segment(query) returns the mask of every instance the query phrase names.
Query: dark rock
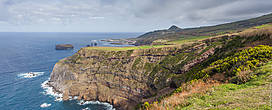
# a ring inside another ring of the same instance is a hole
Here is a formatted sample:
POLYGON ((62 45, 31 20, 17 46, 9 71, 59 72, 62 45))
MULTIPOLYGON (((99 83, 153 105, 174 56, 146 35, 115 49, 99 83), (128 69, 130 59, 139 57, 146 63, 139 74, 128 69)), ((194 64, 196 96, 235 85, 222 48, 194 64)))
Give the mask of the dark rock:
POLYGON ((172 26, 167 30, 174 31, 178 31, 182 29, 174 25, 172 26))
POLYGON ((64 50, 73 49, 74 48, 73 45, 69 44, 60 44, 56 45, 56 48, 54 49, 59 50, 64 50))

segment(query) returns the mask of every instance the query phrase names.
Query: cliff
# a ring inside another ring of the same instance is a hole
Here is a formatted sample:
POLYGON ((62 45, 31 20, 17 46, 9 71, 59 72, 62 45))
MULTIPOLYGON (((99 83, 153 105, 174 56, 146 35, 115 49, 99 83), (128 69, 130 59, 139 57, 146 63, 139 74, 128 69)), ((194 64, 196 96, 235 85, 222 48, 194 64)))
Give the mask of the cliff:
POLYGON ((210 55, 214 54, 215 45, 208 44, 203 41, 196 43, 157 48, 125 50, 105 50, 97 48, 88 47, 80 49, 77 53, 60 61, 56 64, 50 77, 50 84, 58 91, 64 94, 63 99, 67 100, 69 96, 79 96, 78 99, 91 100, 98 100, 104 102, 109 102, 119 109, 130 109, 140 102, 144 98, 146 98, 156 94, 157 91, 167 87, 177 87, 180 83, 175 81, 174 76, 181 74, 189 70, 193 66, 206 59, 210 55))
POLYGON ((183 83, 196 79, 204 78, 206 74, 195 74, 208 66, 213 62, 219 59, 233 54, 243 48, 252 47, 259 45, 271 45, 272 40, 271 33, 271 28, 268 29, 262 29, 259 31, 255 31, 257 29, 247 30, 251 32, 247 32, 236 34, 224 35, 186 43, 174 45, 151 46, 133 47, 122 48, 116 47, 87 47, 80 49, 77 53, 58 62, 55 66, 51 74, 49 84, 54 87, 56 91, 63 93, 63 99, 68 100, 69 96, 79 96, 78 99, 91 100, 96 100, 111 103, 116 109, 132 109, 139 103, 143 102, 143 100, 155 96, 166 88, 177 88, 183 83))

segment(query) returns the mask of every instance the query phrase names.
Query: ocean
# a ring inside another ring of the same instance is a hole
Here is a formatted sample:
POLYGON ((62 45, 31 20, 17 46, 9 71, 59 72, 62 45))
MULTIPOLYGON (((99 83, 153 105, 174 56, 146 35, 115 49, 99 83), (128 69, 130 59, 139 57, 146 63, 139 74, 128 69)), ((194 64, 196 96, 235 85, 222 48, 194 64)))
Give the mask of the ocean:
POLYGON ((113 38, 113 39, 124 38, 131 38, 139 36, 142 33, 44 33, 36 32, 32 33, 14 32, 2 32, 0 35, 0 101, 0 110, 109 110, 114 108, 111 105, 103 103, 97 102, 93 102, 82 105, 79 104, 79 101, 74 100, 66 101, 57 101, 53 96, 48 94, 45 88, 42 87, 42 84, 47 81, 53 68, 55 63, 64 58, 72 55, 77 52, 80 48, 85 47, 93 41, 98 42, 98 46, 118 46, 103 42, 98 40, 113 38), (55 50, 55 44, 72 44, 75 48, 72 50, 55 50), (29 72, 33 72, 37 75, 34 77, 28 75, 29 72))

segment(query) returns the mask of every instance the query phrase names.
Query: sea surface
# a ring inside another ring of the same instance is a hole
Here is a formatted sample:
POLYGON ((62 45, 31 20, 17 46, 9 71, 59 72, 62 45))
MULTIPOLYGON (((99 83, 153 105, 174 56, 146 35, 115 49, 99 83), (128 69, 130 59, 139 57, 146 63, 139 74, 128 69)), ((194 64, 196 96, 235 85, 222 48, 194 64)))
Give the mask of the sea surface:
POLYGON ((77 100, 65 101, 56 101, 54 97, 46 93, 45 89, 41 87, 42 83, 48 79, 53 68, 55 63, 61 59, 72 55, 77 52, 80 48, 84 47, 92 42, 98 42, 98 46, 118 46, 116 45, 112 45, 106 42, 98 41, 102 39, 117 38, 130 38, 139 36, 142 33, 12 33, 10 32, 6 33, 2 32, 0 35, 0 110, 85 110, 105 110, 112 109, 112 106, 108 104, 102 104, 99 102, 94 102, 87 104, 83 105, 79 105, 77 100), (55 44, 72 44, 75 48, 72 50, 55 50, 55 44), (30 76, 26 73, 30 72, 35 73, 35 76, 30 76))

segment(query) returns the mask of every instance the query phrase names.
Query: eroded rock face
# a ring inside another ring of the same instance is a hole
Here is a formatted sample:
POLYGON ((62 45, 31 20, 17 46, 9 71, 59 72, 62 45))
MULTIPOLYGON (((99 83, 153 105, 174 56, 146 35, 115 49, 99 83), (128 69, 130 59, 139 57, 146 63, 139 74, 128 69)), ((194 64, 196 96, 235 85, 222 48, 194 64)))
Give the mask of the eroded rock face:
POLYGON ((67 100, 69 96, 79 96, 78 99, 91 100, 96 100, 113 104, 116 109, 131 109, 140 102, 144 98, 155 94, 155 92, 166 87, 170 87, 172 85, 172 77, 179 71, 187 66, 191 67, 195 64, 205 60, 209 55, 213 54, 214 49, 212 48, 205 52, 199 52, 208 47, 206 43, 197 43, 193 44, 171 47, 146 49, 142 50, 112 51, 95 50, 87 48, 82 48, 75 54, 60 61, 56 64, 50 77, 50 84, 58 91, 63 93, 63 99, 67 100), (169 60, 174 60, 170 62, 169 60))

